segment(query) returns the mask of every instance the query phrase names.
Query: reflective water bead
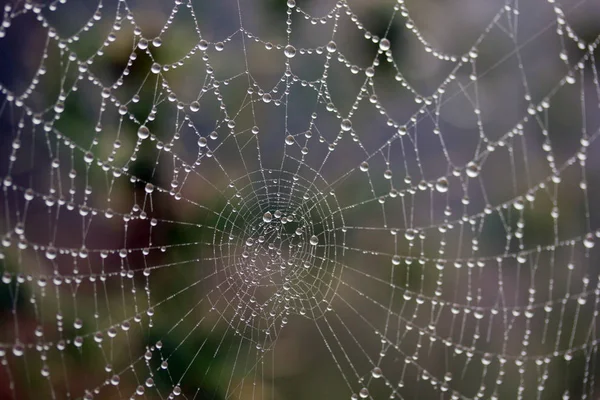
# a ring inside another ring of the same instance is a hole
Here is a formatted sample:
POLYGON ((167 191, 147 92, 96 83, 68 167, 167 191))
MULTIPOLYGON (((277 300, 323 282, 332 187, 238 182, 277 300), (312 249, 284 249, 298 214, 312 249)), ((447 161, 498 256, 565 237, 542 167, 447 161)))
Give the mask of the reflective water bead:
POLYGON ((382 377, 382 372, 381 368, 377 367, 375 367, 372 371, 372 376, 377 379, 382 377))
POLYGON ((391 45, 390 41, 386 38, 384 38, 380 40, 379 44, 379 48, 384 52, 390 49, 391 45))
POLYGON ((583 241, 584 246, 589 249, 593 248, 595 245, 595 239, 593 234, 591 233, 590 233, 586 235, 583 241))
POLYGON ((284 55, 288 58, 292 58, 296 55, 296 51, 295 47, 291 45, 287 45, 284 50, 284 55))
POLYGON ((437 191, 441 193, 445 193, 448 191, 449 185, 448 180, 444 177, 440 177, 436 182, 435 187, 437 191))
POLYGON ((153 74, 157 74, 160 73, 161 69, 161 68, 160 64, 156 63, 153 63, 151 67, 151 71, 153 74))
POLYGON ((344 131, 350 131, 352 128, 352 122, 349 120, 351 119, 343 119, 340 126, 343 132, 344 131))
POLYGON ((12 349, 13 355, 17 357, 21 357, 24 353, 25 348, 24 348, 23 344, 19 343, 15 343, 15 344, 12 349))
POLYGON ((475 178, 479 175, 480 171, 480 167, 474 162, 469 162, 466 167, 466 172, 467 176, 471 178, 475 178))
POLYGON ((270 212, 265 212, 263 216, 263 221, 266 223, 270 223, 272 221, 273 217, 272 213, 270 212))
POLYGON ((337 46, 335 42, 334 41, 331 41, 327 44, 326 48, 328 52, 333 53, 337 50, 337 46))
POLYGON ((200 109, 200 105, 198 101, 194 101, 189 105, 190 111, 194 112, 194 113, 199 111, 200 109))
POLYGON ((55 259, 57 255, 57 251, 55 247, 51 246, 49 246, 46 250, 45 254, 47 259, 52 260, 54 260, 55 259))
POLYGON ((148 138, 150 134, 150 132, 148 128, 145 125, 141 125, 138 129, 137 133, 138 137, 138 138, 143 140, 148 138))

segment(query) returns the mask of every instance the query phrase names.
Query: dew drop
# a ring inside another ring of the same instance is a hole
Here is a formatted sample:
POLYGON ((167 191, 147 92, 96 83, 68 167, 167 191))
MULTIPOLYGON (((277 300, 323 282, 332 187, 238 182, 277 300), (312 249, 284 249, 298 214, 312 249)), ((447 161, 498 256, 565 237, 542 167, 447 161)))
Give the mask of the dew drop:
POLYGON ((292 135, 288 135, 285 140, 285 143, 288 145, 293 145, 294 143, 294 137, 292 135))
POLYGON ((350 131, 352 128, 352 122, 348 119, 343 119, 341 123, 341 127, 342 131, 350 131))
POLYGON ((24 353, 24 347, 21 343, 17 343, 12 347, 13 355, 17 357, 21 357, 24 353))
POLYGON ((93 161, 94 157, 93 153, 92 153, 88 151, 84 155, 84 160, 87 164, 91 164, 93 161))
POLYGON ((291 45, 287 45, 284 50, 284 55, 288 58, 292 58, 296 55, 296 51, 295 47, 291 45))
POLYGON ((523 210, 525 206, 524 202, 522 197, 520 197, 516 199, 513 204, 514 208, 518 210, 523 210))
POLYGON ((137 133, 138 137, 139 138, 143 140, 148 138, 150 134, 150 132, 148 128, 144 125, 141 125, 139 128, 137 133))
POLYGON ((589 249, 593 248, 595 244, 594 236, 592 233, 588 233, 584 239, 583 243, 586 248, 589 249))
POLYGON ((200 109, 200 105, 198 101, 194 101, 189 105, 190 111, 191 111, 195 113, 199 111, 200 109))
POLYGON ((161 66, 157 63, 153 63, 151 67, 151 71, 153 74, 157 74, 160 73, 161 69, 161 66))
POLYGON ((316 246, 317 245, 319 241, 318 242, 318 237, 314 235, 310 238, 310 243, 311 245, 316 246))
POLYGON ((327 44, 326 48, 328 52, 333 53, 337 50, 337 46, 335 42, 334 41, 331 41, 327 44))
POLYGON ((380 40, 379 44, 379 48, 384 52, 389 50, 391 46, 391 45, 390 41, 386 38, 384 38, 380 40))
POLYGON ((367 172, 369 168, 369 164, 365 161, 360 164, 360 170, 363 172, 367 172))
POLYGON ((55 247, 51 246, 50 246, 46 249, 46 253, 45 254, 47 259, 52 260, 54 260, 55 259, 57 255, 57 251, 55 247))
POLYGON ((115 386, 119 385, 120 381, 120 377, 117 375, 113 375, 110 380, 110 383, 115 386))
POLYGON ((437 191, 441 193, 445 193, 448 191, 449 185, 448 180, 444 177, 440 177, 436 182, 435 187, 437 191))
POLYGON ((263 221, 266 223, 270 223, 272 221, 273 217, 274 216, 270 213, 272 212, 265 212, 263 216, 263 221))
POLYGON ((469 162, 466 167, 466 172, 467 176, 471 178, 475 178, 479 175, 480 171, 480 167, 475 163, 473 162, 469 162))
POLYGON ((382 372, 381 368, 377 367, 375 367, 372 371, 372 376, 377 379, 382 377, 382 372))

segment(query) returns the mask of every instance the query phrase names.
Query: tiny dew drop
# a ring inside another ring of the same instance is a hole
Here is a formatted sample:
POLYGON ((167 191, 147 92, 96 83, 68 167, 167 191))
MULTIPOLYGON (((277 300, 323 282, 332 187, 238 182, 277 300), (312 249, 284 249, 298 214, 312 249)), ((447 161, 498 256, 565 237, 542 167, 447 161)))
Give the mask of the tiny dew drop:
POLYGON ((288 145, 293 145, 294 143, 294 137, 292 135, 288 135, 285 140, 285 143, 288 145))
POLYGON ((369 168, 369 164, 365 161, 360 164, 360 170, 363 172, 367 172, 369 168))
POLYGON ((316 246, 317 245, 319 241, 317 236, 313 235, 310 239, 310 244, 314 246, 316 246))

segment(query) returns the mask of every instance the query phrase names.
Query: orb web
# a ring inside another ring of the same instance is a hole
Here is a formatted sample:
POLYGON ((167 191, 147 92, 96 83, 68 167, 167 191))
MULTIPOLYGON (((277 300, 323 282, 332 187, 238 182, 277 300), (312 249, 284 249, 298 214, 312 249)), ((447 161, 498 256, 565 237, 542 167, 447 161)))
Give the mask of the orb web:
POLYGON ((598 59, 600 7, 593 1, 461 1, 451 5, 430 1, 203 1, 66 0, 38 2, 27 0, 4 4, 0 33, 0 81, 1 269, 0 392, 8 398, 169 398, 270 399, 325 398, 564 399, 597 397, 599 287, 597 241, 599 236, 597 140, 600 133, 598 59))

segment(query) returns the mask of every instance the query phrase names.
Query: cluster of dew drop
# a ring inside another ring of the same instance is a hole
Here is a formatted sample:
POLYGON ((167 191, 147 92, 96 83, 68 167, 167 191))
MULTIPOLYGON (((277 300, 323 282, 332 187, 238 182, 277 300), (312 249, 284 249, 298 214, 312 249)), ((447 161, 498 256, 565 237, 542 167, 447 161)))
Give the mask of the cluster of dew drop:
MULTIPOLYGON (((403 1, 399 0, 394 7, 406 20, 406 25, 424 45, 426 50, 441 59, 456 61, 456 57, 443 54, 433 49, 417 29, 409 15, 403 1)), ((432 182, 418 183, 418 189, 432 187, 439 193, 447 193, 451 187, 448 178, 444 176, 432 182)), ((377 39, 359 23, 357 18, 352 19, 365 33, 365 37, 377 42, 381 52, 388 54, 391 50, 391 43, 388 38, 377 39)), ((464 173, 468 178, 475 179, 480 176, 482 166, 475 160, 468 163, 464 168, 464 173)), ((282 51, 288 61, 298 54, 304 54, 304 49, 297 49, 291 44, 275 46, 282 51)), ((150 45, 157 48, 162 46, 162 40, 159 36, 151 40, 141 37, 136 46, 142 50, 147 50, 150 45)), ((600 237, 600 231, 595 233, 586 233, 581 239, 583 246, 588 249, 592 249, 595 244, 596 237, 600 237)), ((62 249, 58 249, 52 244, 42 248, 48 260, 55 260, 61 252, 67 252, 62 249)), ((425 232, 410 228, 405 230, 404 237, 411 244, 418 238, 422 237, 425 232)), ((363 70, 367 78, 374 78, 376 64, 362 69, 352 64, 350 67, 353 74, 363 70)), ((137 136, 140 141, 144 141, 152 137, 150 130, 143 122, 137 130, 137 136)), ((352 115, 341 118, 340 131, 353 133, 352 115)), ((18 223, 14 230, 15 234, 20 237, 19 248, 25 248, 27 244, 24 236, 26 228, 18 223)), ((511 200, 511 205, 518 211, 523 211, 529 199, 525 196, 511 200)), ((13 356, 20 357, 25 353, 27 346, 19 341, 12 346, 13 356)), ((263 214, 262 219, 264 223, 270 223, 275 219, 281 218, 281 211, 267 212, 263 214)), ((151 74, 159 74, 175 66, 161 65, 155 61, 150 68, 151 74)), ((153 387, 155 383, 152 377, 148 377, 136 390, 136 394, 143 395, 146 387, 153 387)), ((65 99, 61 97, 53 107, 53 111, 58 115, 65 112, 65 99)), ((92 151, 86 151, 83 156, 84 163, 91 166, 97 158, 92 151)), ((368 388, 362 387, 359 392, 352 395, 352 399, 369 398, 370 394, 368 388)), ((462 58, 463 62, 475 60, 478 54, 476 49, 472 49, 462 58)), ((98 213, 84 204, 78 208, 81 216, 98 213)), ((338 52, 336 41, 330 41, 324 48, 330 54, 338 52)), ((195 100, 187 105, 192 114, 200 111, 200 103, 195 100)), ((222 52, 225 48, 227 41, 219 41, 212 44, 216 52, 222 52)), ((116 386, 120 385, 121 377, 117 374, 113 374, 107 383, 116 386)), ((60 204, 63 200, 57 199, 52 195, 44 197, 46 204, 60 204)), ((158 189, 151 183, 145 183, 144 192, 150 195, 158 189)), ((89 254, 85 247, 77 251, 72 251, 77 257, 87 258, 89 254)), ((38 6, 26 1, 24 9, 31 9, 38 14, 42 11, 38 6)), ((78 335, 70 342, 79 349, 83 344, 83 337, 78 335)), ((378 366, 372 370, 372 377, 379 380, 384 374, 378 366)), ((205 52, 209 47, 209 43, 203 39, 199 42, 197 49, 205 52)), ((96 332, 93 336, 95 343, 102 343, 105 335, 101 332, 96 332)), ((398 135, 403 136, 407 134, 407 126, 403 125, 394 126, 398 131, 398 135)), ((24 194, 26 201, 32 201, 35 195, 32 189, 27 189, 24 194)), ((312 246, 319 246, 319 237, 312 235, 307 241, 312 246)), ((206 137, 199 137, 198 146, 203 149, 209 145, 206 137)), ((294 0, 288 0, 287 5, 290 10, 295 8, 297 12, 305 13, 297 7, 294 0)), ((367 173, 369 169, 369 161, 363 161, 359 166, 360 171, 367 173)), ((291 146, 296 142, 294 135, 288 135, 285 139, 285 144, 291 146)), ((402 257, 395 254, 392 258, 392 263, 395 267, 401 264, 402 257)), ((103 100, 112 97, 110 88, 104 88, 102 92, 103 100)), ((80 318, 75 318, 74 327, 77 331, 82 329, 83 323, 80 318)), ((170 398, 181 394, 180 386, 175 386, 169 396, 170 398)), ((40 125, 44 120, 38 115, 33 115, 32 120, 35 125, 40 125)), ((129 114, 126 105, 119 105, 118 110, 120 115, 129 114)), ((262 99, 265 103, 269 103, 273 100, 271 94, 263 93, 262 99)), ((337 10, 346 7, 348 14, 350 10, 345 2, 341 1, 336 4, 337 10)), ((11 24, 5 22, 0 29, 0 37, 4 37, 4 32, 11 24)), ((526 255, 520 254, 516 256, 518 263, 525 263, 527 259, 526 255)), ((112 218, 116 214, 108 207, 105 211, 106 218, 112 218)), ((114 337, 117 331, 115 327, 110 327, 107 332, 109 337, 114 337)), ((12 180, 8 176, 4 181, 4 187, 8 188, 12 187, 12 180)), ((566 83, 573 84, 576 80, 570 72, 566 79, 566 83)), ((539 110, 534 105, 527 110, 530 115, 535 115, 539 110)), ((122 331, 129 330, 129 321, 125 321, 120 324, 122 331)), ((121 258, 127 257, 128 249, 122 249, 117 252, 121 258)), ((582 164, 585 160, 585 150, 576 155, 582 164)), ((560 180, 560 173, 556 172, 551 179, 557 184, 560 180)), ((383 175, 388 180, 393 178, 391 170, 386 170, 383 175)), ((144 357, 148 362, 152 357, 153 349, 147 351, 144 357)), ((6 284, 10 283, 12 276, 5 274, 2 281, 6 284)), ((55 169, 60 168, 59 160, 53 160, 51 166, 55 169)), ((49 376, 48 366, 44 366, 41 371, 43 376, 49 376)), ((416 100, 427 103, 430 99, 420 96, 416 96, 416 100)), ((57 344, 57 348, 62 351, 67 345, 62 341, 57 344)), ((20 142, 16 141, 11 145, 16 152, 20 147, 20 142)), ((30 277, 18 276, 17 280, 23 284, 30 277)), ((544 143, 544 151, 550 153, 551 147, 549 143, 544 143)), ((11 246, 9 237, 3 239, 3 246, 11 246)), ((39 278, 38 285, 42 287, 46 285, 45 278, 39 278)), ((558 218, 558 208, 552 210, 552 218, 558 218)), ((81 73, 87 72, 87 67, 84 63, 79 68, 81 73)), ((566 62, 569 58, 561 51, 561 59, 566 62)), ((164 360, 160 368, 167 369, 169 364, 164 360)), ((401 77, 397 79, 406 87, 408 83, 401 77)), ((249 237, 245 243, 250 247, 254 245, 249 237)), ((451 173, 455 176, 460 175, 463 171, 456 170, 451 173)), ((8 4, 5 8, 5 13, 9 13, 12 7, 8 4)), ((108 41, 113 41, 114 32, 110 32, 108 41)), ((582 150, 590 144, 582 140, 582 150)), ((9 101, 19 102, 13 96, 8 96, 9 101)), ((377 103, 376 95, 372 95, 370 101, 377 103)), ((212 139, 216 139, 216 131, 208 136, 212 139)), ((175 5, 179 6, 183 4, 183 0, 177 0, 175 5)), ((258 128, 253 127, 252 134, 258 134, 258 128)), ((107 366, 106 373, 112 373, 112 367, 107 366)), ((136 26, 136 35, 140 37, 141 31, 136 26)), ((175 101, 176 97, 171 92, 169 99, 175 101)), ((155 311, 148 309, 147 316, 151 316, 155 311)), ((56 32, 51 29, 50 37, 56 36, 56 32)), ((273 48, 273 44, 265 43, 266 48, 273 48)), ((114 149, 120 148, 120 143, 115 142, 114 149)), ((56 4, 51 4, 49 10, 56 9, 56 4)), ((42 67, 37 73, 42 74, 46 67, 42 67)), ((157 343, 155 348, 160 350, 162 344, 157 343)), ((67 143, 66 138, 64 143, 72 148, 73 143, 67 143)), ((539 106, 544 109, 549 107, 543 103, 539 106)), ((133 319, 138 323, 141 318, 137 316, 133 319)), ((91 399, 92 395, 88 393, 84 398, 91 399)), ((444 264, 438 263, 438 269, 442 269, 444 264)), ((458 268, 463 265, 458 262, 454 264, 458 268)), ((310 23, 318 23, 317 19, 312 19, 310 23)), ((568 29, 564 28, 570 36, 573 35, 568 29)), ((235 125, 235 121, 229 121, 229 125, 235 125)), ((243 31, 244 35, 249 36, 248 31, 243 31)), ((138 210, 140 219, 143 211, 138 210)), ((336 108, 327 106, 333 112, 336 108)), ((76 205, 66 205, 74 209, 76 205)), ((559 11, 554 11, 562 18, 559 11)), ((577 300, 581 305, 583 300, 577 300)), ((155 225, 154 219, 150 224, 155 225)), ((565 355, 565 359, 572 356, 565 355)), ((95 15, 93 19, 98 20, 95 15)))

